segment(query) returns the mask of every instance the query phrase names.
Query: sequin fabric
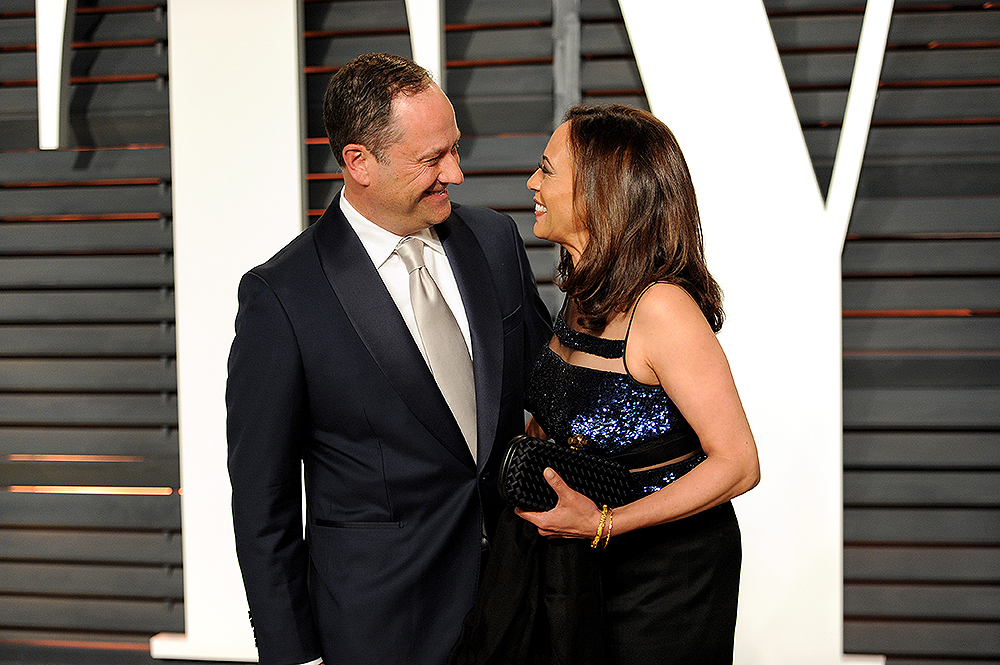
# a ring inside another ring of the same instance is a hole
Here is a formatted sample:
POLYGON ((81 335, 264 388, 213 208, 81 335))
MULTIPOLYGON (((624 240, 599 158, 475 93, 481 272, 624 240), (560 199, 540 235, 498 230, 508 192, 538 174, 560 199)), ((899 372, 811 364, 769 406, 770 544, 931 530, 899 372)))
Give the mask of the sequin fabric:
MULTIPOLYGON (((638 445, 664 436, 688 425, 677 408, 661 387, 642 384, 626 374, 569 364, 546 345, 537 361, 527 386, 528 409, 551 440, 564 443, 572 436, 580 435, 588 441, 586 450, 605 456, 626 452, 638 445)), ((564 346, 595 355, 612 358, 623 356, 625 340, 607 340, 571 330, 559 315, 553 329, 564 346), (617 356, 594 352, 599 345, 602 350, 614 350, 602 342, 611 342, 620 349, 617 356)), ((699 455, 679 463, 634 474, 646 495, 663 488, 705 459, 704 454, 699 455)))

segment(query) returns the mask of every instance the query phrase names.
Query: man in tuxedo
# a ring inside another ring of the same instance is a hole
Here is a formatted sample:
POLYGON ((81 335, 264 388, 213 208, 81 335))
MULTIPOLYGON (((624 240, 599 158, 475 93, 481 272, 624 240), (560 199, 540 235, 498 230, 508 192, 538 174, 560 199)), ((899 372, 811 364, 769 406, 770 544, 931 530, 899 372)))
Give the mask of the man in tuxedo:
POLYGON ((242 277, 227 391, 229 459, 237 547, 261 664, 443 664, 476 594, 485 545, 502 506, 497 489, 497 467, 511 438, 524 430, 523 383, 549 333, 548 314, 540 301, 519 234, 509 215, 451 203, 447 186, 463 182, 457 150, 459 135, 452 104, 424 70, 406 59, 371 53, 343 66, 330 81, 323 110, 328 136, 344 175, 344 187, 321 218, 268 261, 242 277), (302 479, 307 499, 303 531, 302 479))

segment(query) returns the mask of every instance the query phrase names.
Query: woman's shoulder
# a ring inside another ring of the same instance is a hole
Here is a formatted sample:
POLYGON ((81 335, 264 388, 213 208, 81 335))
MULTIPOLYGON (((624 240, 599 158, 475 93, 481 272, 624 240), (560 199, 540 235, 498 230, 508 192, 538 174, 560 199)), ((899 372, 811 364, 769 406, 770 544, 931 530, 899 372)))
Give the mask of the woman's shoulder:
POLYGON ((686 289, 679 285, 667 282, 656 282, 645 289, 635 304, 630 325, 630 336, 651 334, 657 337, 667 334, 689 330, 700 330, 704 327, 708 327, 708 323, 698 304, 686 289))

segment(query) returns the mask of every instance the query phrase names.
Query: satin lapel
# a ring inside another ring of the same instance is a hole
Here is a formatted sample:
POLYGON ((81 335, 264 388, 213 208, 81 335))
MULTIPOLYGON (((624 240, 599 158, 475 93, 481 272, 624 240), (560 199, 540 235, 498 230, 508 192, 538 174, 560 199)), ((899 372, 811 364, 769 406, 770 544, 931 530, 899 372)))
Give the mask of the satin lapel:
POLYGON ((472 341, 477 410, 478 462, 480 469, 488 458, 496 435, 502 389, 503 353, 503 336, 501 315, 498 298, 486 257, 478 240, 472 231, 454 212, 446 222, 436 227, 455 276, 469 323, 472 341))
POLYGON ((473 460, 456 421, 447 405, 397 308, 363 246, 340 211, 338 196, 316 224, 315 239, 322 267, 329 282, 358 335, 383 373, 412 412, 454 456, 472 468, 473 460))

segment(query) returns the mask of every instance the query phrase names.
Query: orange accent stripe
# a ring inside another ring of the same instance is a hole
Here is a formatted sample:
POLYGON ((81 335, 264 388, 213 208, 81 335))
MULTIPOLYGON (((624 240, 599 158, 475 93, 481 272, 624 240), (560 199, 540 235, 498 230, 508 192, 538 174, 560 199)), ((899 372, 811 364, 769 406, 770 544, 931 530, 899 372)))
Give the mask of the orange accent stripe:
POLYGON ((103 495, 157 496, 168 496, 174 494, 174 489, 167 487, 126 487, 104 486, 22 486, 7 486, 7 491, 13 493, 40 494, 103 495))
POLYGON ((38 454, 9 454, 6 458, 10 461, 53 462, 110 462, 131 463, 144 461, 145 457, 135 456, 101 455, 38 454))
POLYGON ((888 318, 899 317, 960 317, 983 316, 1000 316, 1000 310, 945 309, 927 310, 917 310, 843 310, 842 314, 843 318, 867 318, 884 317, 888 318))
POLYGON ((77 640, 35 639, 0 638, 0 644, 11 644, 33 646, 56 647, 78 649, 111 650, 149 652, 149 642, 124 642, 77 640))

